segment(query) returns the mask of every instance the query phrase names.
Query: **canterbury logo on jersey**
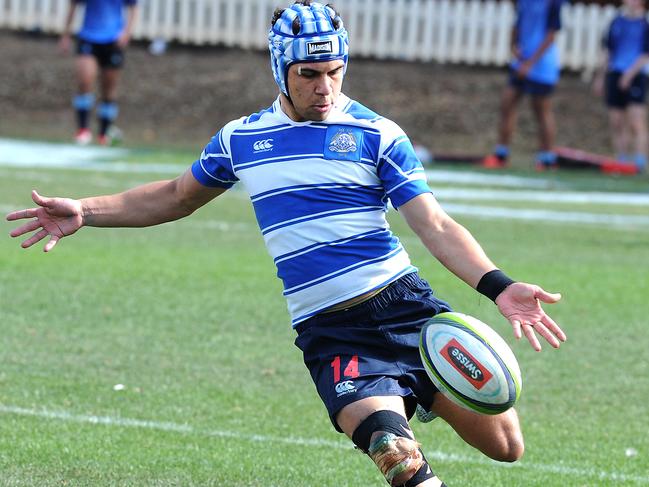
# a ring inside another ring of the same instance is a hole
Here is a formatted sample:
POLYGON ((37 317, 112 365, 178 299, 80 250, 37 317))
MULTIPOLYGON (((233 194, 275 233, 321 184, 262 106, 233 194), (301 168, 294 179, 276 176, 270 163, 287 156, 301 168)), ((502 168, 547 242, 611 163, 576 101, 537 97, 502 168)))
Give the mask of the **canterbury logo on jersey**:
POLYGON ((273 149, 273 140, 272 138, 270 139, 259 140, 255 142, 254 141, 253 148, 255 152, 269 151, 273 149))

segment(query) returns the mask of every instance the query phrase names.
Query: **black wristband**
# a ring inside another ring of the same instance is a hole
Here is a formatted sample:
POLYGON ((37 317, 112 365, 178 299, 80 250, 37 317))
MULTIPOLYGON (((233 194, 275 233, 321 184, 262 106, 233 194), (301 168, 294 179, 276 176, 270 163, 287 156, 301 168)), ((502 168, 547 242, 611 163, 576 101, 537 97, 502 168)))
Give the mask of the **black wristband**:
POLYGON ((515 282, 499 269, 495 269, 484 274, 481 278, 476 288, 477 291, 486 296, 494 302, 500 293, 510 285, 515 282))

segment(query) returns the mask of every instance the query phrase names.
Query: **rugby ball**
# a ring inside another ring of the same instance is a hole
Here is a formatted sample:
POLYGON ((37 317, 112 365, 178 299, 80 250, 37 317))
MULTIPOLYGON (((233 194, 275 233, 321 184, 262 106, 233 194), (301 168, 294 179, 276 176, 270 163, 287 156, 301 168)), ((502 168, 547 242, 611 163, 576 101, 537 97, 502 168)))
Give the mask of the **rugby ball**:
POLYGON ((452 401, 465 408, 480 413, 492 415, 501 413, 512 407, 520 396, 522 385, 520 368, 512 351, 502 337, 486 324, 471 316, 455 312, 445 312, 432 317, 422 328, 420 339, 420 353, 424 367, 428 375, 439 391, 452 401))

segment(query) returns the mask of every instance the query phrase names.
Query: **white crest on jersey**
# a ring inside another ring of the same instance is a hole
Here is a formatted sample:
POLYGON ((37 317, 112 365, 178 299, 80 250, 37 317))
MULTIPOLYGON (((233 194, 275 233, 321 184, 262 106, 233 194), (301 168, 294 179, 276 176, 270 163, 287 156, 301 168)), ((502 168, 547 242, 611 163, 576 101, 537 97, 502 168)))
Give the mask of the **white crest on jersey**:
POLYGON ((350 130, 340 129, 332 139, 328 149, 333 152, 344 153, 355 152, 357 149, 357 143, 353 133, 350 130))

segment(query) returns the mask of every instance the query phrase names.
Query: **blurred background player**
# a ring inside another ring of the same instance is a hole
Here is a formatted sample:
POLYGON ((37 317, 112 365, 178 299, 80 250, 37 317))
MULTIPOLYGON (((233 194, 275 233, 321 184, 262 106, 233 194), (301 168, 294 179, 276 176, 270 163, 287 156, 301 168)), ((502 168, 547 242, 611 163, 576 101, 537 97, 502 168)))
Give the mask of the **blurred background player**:
POLYGON ((544 169, 556 165, 556 154, 552 151, 555 137, 555 122, 551 102, 551 96, 559 79, 559 51, 554 39, 561 26, 560 11, 563 0, 518 0, 516 6, 517 19, 512 30, 511 45, 513 56, 509 71, 509 81, 502 95, 498 142, 493 153, 485 158, 483 162, 484 166, 494 168, 506 166, 510 155, 510 144, 516 122, 518 102, 526 93, 531 96, 532 108, 539 127, 539 151, 536 157, 537 169, 544 169))
POLYGON ((647 79, 645 68, 649 60, 649 25, 647 21, 644 0, 624 0, 622 12, 613 19, 603 40, 603 53, 601 66, 594 80, 593 89, 597 96, 605 95, 605 101, 608 108, 612 144, 618 160, 635 163, 638 171, 645 171, 647 163, 648 141, 645 103, 647 79))
POLYGON ((137 0, 70 0, 65 26, 59 44, 61 51, 65 53, 70 52, 71 40, 71 30, 78 4, 85 4, 85 8, 82 26, 77 35, 76 64, 77 92, 73 100, 73 105, 76 112, 78 128, 74 138, 77 143, 85 145, 92 141, 92 133, 89 127, 89 116, 95 104, 94 84, 100 74, 101 100, 97 108, 97 114, 99 123, 98 136, 98 143, 102 145, 110 144, 109 131, 118 114, 118 105, 116 101, 117 86, 124 60, 124 50, 129 43, 136 13, 137 0))

